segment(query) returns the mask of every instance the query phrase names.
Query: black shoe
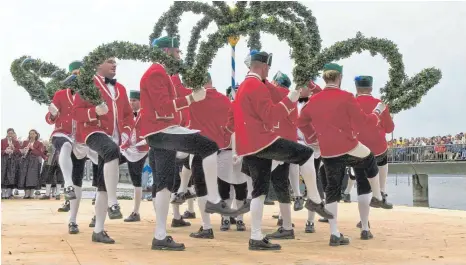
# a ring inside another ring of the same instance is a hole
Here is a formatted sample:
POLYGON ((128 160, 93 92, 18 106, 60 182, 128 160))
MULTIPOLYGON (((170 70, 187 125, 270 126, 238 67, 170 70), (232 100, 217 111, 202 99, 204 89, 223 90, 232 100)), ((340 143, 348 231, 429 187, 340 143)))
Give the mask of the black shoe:
POLYGON ((243 221, 239 220, 236 222, 237 231, 246 231, 246 227, 243 221))
POLYGON ((266 237, 266 238, 271 239, 295 239, 294 231, 293 229, 289 230, 285 230, 283 227, 279 227, 277 231, 271 234, 267 234, 266 237))
POLYGON ((202 226, 201 226, 197 233, 192 233, 191 232, 190 237, 194 238, 205 239, 214 239, 214 234, 212 229, 210 229, 204 230, 202 226))
POLYGON ((172 220, 171 227, 182 227, 191 226, 191 223, 183 220, 183 217, 182 217, 178 220, 179 219, 175 219, 173 218, 172 220))
POLYGON ((176 204, 180 205, 184 203, 186 200, 186 194, 185 192, 181 192, 179 193, 175 193, 173 198, 170 203, 172 204, 176 204))
POLYGON ((264 205, 275 205, 275 202, 270 200, 265 200, 264 203, 264 205))
POLYGON ((138 222, 142 219, 140 219, 140 215, 141 214, 137 213, 132 212, 125 220, 124 218, 124 222, 138 222))
POLYGON ((342 200, 346 203, 351 203, 351 195, 349 194, 344 194, 343 192, 342 196, 342 200))
POLYGON ((217 213, 226 216, 236 216, 240 214, 237 210, 234 210, 229 207, 229 205, 228 207, 224 201, 221 201, 215 204, 209 201, 207 201, 205 211, 207 213, 217 213))
POLYGON ((56 201, 57 200, 60 200, 61 199, 61 195, 59 194, 55 196, 56 201))
POLYGON ((235 225, 237 222, 235 217, 230 217, 229 220, 230 220, 230 224, 235 225))
POLYGON ((49 195, 44 195, 46 194, 42 195, 43 196, 39 197, 39 200, 50 200, 51 198, 51 196, 49 195))
POLYGON ((325 206, 323 202, 318 204, 313 202, 310 198, 306 202, 305 207, 307 210, 315 212, 321 216, 328 219, 333 219, 333 216, 329 211, 325 209, 325 206))
POLYGON ((340 233, 340 237, 338 237, 332 234, 330 238, 329 246, 333 246, 348 245, 349 243, 349 239, 344 237, 343 234, 340 233))
POLYGON ((182 243, 176 243, 171 236, 167 236, 162 240, 158 240, 154 238, 153 237, 151 249, 154 250, 165 250, 178 251, 182 251, 185 249, 185 245, 182 243))
POLYGON ((380 200, 376 199, 378 198, 372 197, 370 204, 371 207, 375 208, 392 209, 393 209, 393 205, 387 202, 385 199, 380 200))
POLYGON ((279 219, 279 215, 272 215, 272 218, 275 219, 279 219))
POLYGON ((92 201, 92 205, 95 205, 96 198, 93 198, 92 201))
POLYGON ((196 217, 196 213, 194 212, 185 211, 183 215, 181 216, 185 219, 195 219, 196 217))
POLYGON ((313 222, 311 222, 307 221, 305 227, 305 233, 313 233, 317 232, 315 230, 315 226, 313 222))
POLYGON ((195 198, 198 196, 194 193, 193 193, 189 190, 187 190, 184 196, 186 200, 194 198, 195 198))
POLYGON ((96 220, 96 216, 92 216, 94 217, 92 218, 90 224, 89 222, 89 227, 93 227, 91 228, 95 227, 96 220))
MULTIPOLYGON (((282 227, 283 225, 283 219, 278 219, 277 222, 277 226, 282 227)), ((294 223, 292 223, 292 227, 295 227, 294 223)))
MULTIPOLYGON (((358 221, 357 228, 358 228, 362 229, 362 225, 361 220, 359 223, 358 221)), ((370 222, 368 222, 368 226, 370 229, 370 222)))
POLYGON ((65 200, 72 200, 76 199, 76 196, 75 191, 73 186, 68 186, 70 187, 65 188, 64 194, 65 200))
POLYGON ((58 212, 66 212, 70 211, 70 203, 69 201, 65 201, 63 205, 61 206, 63 207, 58 208, 58 212))
POLYGON ((223 219, 222 217, 222 223, 220 229, 222 231, 228 231, 230 228, 230 220, 228 219, 223 219))
POLYGON ((240 215, 248 213, 250 211, 250 207, 251 201, 250 199, 246 199, 243 204, 239 209, 237 209, 238 214, 235 217, 238 215, 240 215))
POLYGON ((104 231, 97 233, 93 232, 92 236, 92 240, 93 242, 97 242, 107 244, 114 244, 115 242, 116 241, 109 237, 106 231, 104 231))
POLYGON ((117 204, 115 204, 110 207, 108 207, 108 215, 109 219, 122 219, 123 217, 122 212, 121 214, 120 206, 117 204))
POLYGON ((299 211, 303 209, 304 207, 304 198, 302 197, 296 197, 294 203, 294 211, 299 211))
POLYGON ((360 236, 361 240, 369 240, 373 238, 373 237, 372 233, 368 230, 364 230, 360 232, 362 233, 361 234, 360 236))
POLYGON ((250 239, 249 242, 249 250, 281 250, 281 246, 278 244, 272 244, 269 239, 265 238, 261 239, 263 240, 256 240, 250 239))
POLYGON ((68 228, 69 235, 70 234, 78 234, 79 232, 78 225, 76 223, 73 222, 69 223, 68 228))
POLYGON ((318 220, 319 222, 328 223, 328 219, 326 218, 319 218, 318 220))

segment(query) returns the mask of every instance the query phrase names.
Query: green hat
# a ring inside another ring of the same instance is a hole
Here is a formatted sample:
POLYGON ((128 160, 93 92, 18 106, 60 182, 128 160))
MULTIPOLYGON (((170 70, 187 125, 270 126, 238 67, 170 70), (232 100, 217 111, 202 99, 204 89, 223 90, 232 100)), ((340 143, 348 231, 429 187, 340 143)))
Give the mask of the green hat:
POLYGON ((359 76, 355 77, 355 83, 356 87, 364 88, 368 88, 372 87, 373 81, 373 77, 371 76, 359 76))
POLYGON ((166 36, 156 39, 153 40, 152 45, 153 47, 164 48, 179 48, 180 44, 178 37, 173 37, 166 36))
POLYGON ((253 61, 257 61, 268 64, 270 67, 272 64, 272 53, 268 54, 270 53, 264 52, 263 51, 251 55, 251 62, 253 61))
POLYGON ((324 69, 322 70, 326 71, 333 70, 338 72, 342 75, 343 67, 337 64, 334 63, 324 64, 324 69))
POLYGON ((130 99, 135 99, 140 100, 140 91, 132 90, 130 92, 130 99))
POLYGON ((83 64, 81 61, 73 61, 73 62, 69 64, 69 72, 71 72, 80 68, 84 65, 83 64))
POLYGON ((291 86, 291 81, 288 76, 280 71, 279 70, 273 78, 273 80, 277 82, 280 86, 288 88, 291 86))

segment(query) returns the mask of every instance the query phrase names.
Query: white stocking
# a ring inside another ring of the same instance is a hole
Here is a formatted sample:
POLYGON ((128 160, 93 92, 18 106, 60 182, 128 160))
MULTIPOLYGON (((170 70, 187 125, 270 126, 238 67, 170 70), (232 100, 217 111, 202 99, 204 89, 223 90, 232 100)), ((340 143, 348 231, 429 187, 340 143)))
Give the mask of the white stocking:
POLYGON ((73 163, 71 158, 72 146, 69 142, 65 142, 62 146, 59 154, 58 161, 60 168, 62 172, 65 183, 65 187, 68 187, 73 185, 72 176, 73 163))

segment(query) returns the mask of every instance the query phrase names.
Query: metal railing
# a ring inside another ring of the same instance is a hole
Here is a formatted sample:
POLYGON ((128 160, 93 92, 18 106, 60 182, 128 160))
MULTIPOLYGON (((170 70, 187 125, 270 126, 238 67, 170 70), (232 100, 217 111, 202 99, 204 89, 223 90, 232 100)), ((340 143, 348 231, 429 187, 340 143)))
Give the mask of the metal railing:
POLYGON ((466 161, 466 144, 438 144, 440 145, 419 146, 397 147, 392 147, 388 149, 388 162, 391 163, 421 162, 447 162, 462 161, 466 161))

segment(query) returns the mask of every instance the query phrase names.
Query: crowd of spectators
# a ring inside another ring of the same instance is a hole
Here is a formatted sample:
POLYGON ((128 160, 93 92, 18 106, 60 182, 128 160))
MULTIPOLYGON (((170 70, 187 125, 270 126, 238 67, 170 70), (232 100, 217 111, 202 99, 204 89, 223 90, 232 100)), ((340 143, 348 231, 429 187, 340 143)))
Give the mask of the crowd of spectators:
POLYGON ((466 160, 466 133, 461 132, 455 135, 438 136, 428 137, 411 137, 410 139, 406 138, 393 139, 388 142, 389 149, 388 156, 389 162, 412 162, 435 161, 457 161, 466 160))

